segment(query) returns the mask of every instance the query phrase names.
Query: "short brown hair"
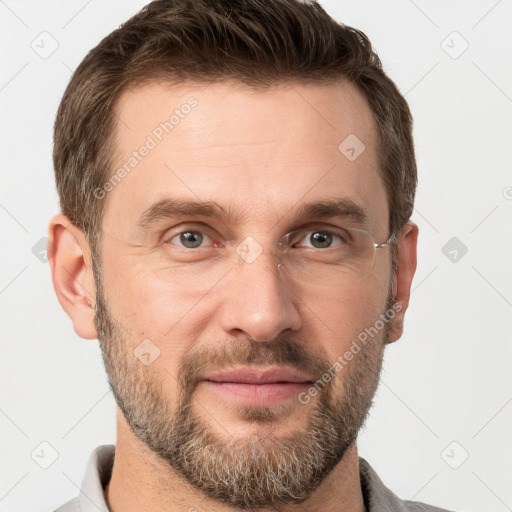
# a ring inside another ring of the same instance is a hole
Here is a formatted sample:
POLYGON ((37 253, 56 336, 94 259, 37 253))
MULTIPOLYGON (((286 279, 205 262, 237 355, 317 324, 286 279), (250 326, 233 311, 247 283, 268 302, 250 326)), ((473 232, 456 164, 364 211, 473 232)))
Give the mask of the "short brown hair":
MULTIPOLYGON (((412 132, 412 118, 406 101, 390 78, 383 71, 381 62, 367 37, 359 30, 339 23, 332 19, 316 1, 284 0, 155 0, 109 35, 90 51, 75 71, 59 106, 54 129, 54 168, 62 213, 84 231, 93 254, 98 257, 104 202, 95 196, 94 191, 103 186, 113 171, 116 102, 126 90, 152 80, 206 82, 234 79, 256 88, 287 82, 324 83, 345 78, 357 86, 370 105, 378 127, 380 172, 386 187, 390 215, 389 232, 396 235, 412 215, 417 178, 412 132)), ((396 271, 396 254, 392 246, 393 271, 396 271)))

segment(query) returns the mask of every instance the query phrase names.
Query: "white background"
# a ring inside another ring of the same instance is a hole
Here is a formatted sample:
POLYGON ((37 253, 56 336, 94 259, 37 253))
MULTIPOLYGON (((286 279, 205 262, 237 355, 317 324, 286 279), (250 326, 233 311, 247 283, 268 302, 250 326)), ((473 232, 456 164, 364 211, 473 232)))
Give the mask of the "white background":
MULTIPOLYGON (((321 2, 336 19, 365 31, 375 46, 388 73, 408 99, 414 116, 419 180, 414 221, 420 226, 419 261, 403 338, 387 349, 384 372, 371 417, 359 440, 360 454, 371 463, 385 483, 402 498, 419 500, 453 510, 497 512, 512 510, 512 346, 512 59, 512 5, 510 1, 349 1, 333 0, 321 2), (469 250, 454 263, 441 250, 452 237, 457 237, 469 250), (451 469, 462 461, 467 452, 470 457, 457 469, 451 469)), ((0 100, 2 174, 0 192, 1 249, 0 308, 2 332, 0 366, 0 430, 1 436, 0 511, 50 511, 77 494, 88 455, 96 445, 115 442, 114 405, 103 371, 97 341, 82 341, 74 332, 53 291, 48 264, 40 261, 31 250, 47 233, 48 220, 58 209, 51 159, 53 121, 58 104, 72 73, 89 49, 142 6, 142 1, 109 2, 97 0, 51 1, 0 0, 1 37, 0 100), (30 456, 44 440, 58 451, 58 459, 45 471, 30 456), (46 51, 58 42, 57 50, 44 60, 33 49, 43 38, 46 51)))

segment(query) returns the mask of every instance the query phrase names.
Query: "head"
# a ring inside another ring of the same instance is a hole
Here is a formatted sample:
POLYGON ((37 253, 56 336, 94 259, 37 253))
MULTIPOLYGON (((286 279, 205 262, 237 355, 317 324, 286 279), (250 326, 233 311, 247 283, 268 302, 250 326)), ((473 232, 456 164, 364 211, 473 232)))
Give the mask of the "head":
POLYGON ((346 455, 365 419, 377 386, 385 345, 400 338, 416 263, 417 226, 410 222, 417 179, 412 136, 412 119, 406 102, 385 72, 364 33, 333 21, 317 3, 291 0, 226 2, 218 0, 154 1, 99 43, 77 68, 60 104, 55 126, 54 166, 62 213, 50 222, 52 276, 57 294, 80 336, 100 340, 107 372, 126 427, 140 444, 149 448, 163 464, 212 499, 244 508, 305 500, 346 455), (296 256, 298 245, 280 250, 299 229, 338 241, 341 227, 366 233, 372 243, 392 242, 373 251, 370 272, 360 275, 358 263, 345 268, 296 256), (213 373, 242 367, 294 369, 304 379, 284 398, 249 402, 208 383, 213 373))

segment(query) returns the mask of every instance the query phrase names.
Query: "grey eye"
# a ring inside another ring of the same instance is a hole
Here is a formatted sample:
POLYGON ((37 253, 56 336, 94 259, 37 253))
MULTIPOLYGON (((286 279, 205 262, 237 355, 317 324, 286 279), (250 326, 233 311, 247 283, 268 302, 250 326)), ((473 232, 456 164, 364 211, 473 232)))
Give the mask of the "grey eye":
POLYGON ((333 247, 342 246, 345 244, 345 240, 340 235, 328 230, 313 230, 309 231, 303 231, 298 233, 296 238, 297 242, 296 246, 311 249, 325 249, 333 247))
POLYGON ((312 233, 309 237, 309 241, 312 247, 317 248, 326 248, 331 246, 333 241, 333 234, 327 231, 317 231, 312 233))
POLYGON ((200 247, 204 239, 204 235, 198 231, 187 231, 175 236, 170 242, 176 243, 175 241, 177 238, 180 242, 176 245, 181 245, 186 248, 195 248, 200 247))

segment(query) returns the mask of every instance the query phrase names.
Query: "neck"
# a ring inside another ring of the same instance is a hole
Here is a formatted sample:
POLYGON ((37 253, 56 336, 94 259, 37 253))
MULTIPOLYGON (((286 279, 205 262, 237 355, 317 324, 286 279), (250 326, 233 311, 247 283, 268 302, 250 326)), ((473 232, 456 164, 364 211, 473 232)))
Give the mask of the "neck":
MULTIPOLYGON (((151 510, 155 512, 176 512, 202 510, 213 512, 234 512, 238 509, 210 500, 186 481, 171 467, 138 441, 127 424, 122 414, 118 410, 117 421, 118 432, 115 456, 111 479, 105 490, 106 499, 110 512, 138 512, 142 510, 151 510)), ((302 512, 311 512, 321 510, 325 512, 365 512, 365 507, 360 483, 357 447, 355 443, 347 451, 342 460, 321 483, 310 497, 299 506, 302 512)), ((297 511, 297 505, 283 505, 277 509, 281 512, 297 511)), ((267 509, 260 508, 257 512, 276 511, 275 507, 267 509)))

